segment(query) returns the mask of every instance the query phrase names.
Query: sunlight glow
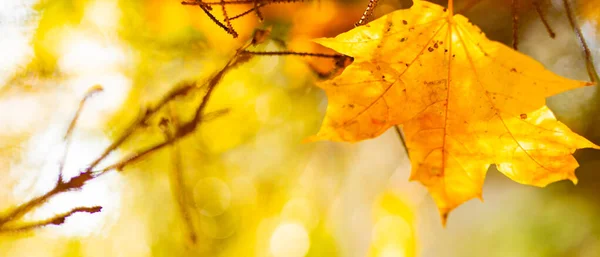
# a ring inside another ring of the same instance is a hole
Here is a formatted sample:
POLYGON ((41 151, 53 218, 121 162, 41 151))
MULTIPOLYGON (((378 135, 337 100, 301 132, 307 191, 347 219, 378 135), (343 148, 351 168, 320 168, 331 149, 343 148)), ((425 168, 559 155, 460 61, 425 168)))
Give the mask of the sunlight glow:
MULTIPOLYGON (((45 193, 55 185, 60 161, 65 146, 62 139, 68 125, 67 121, 73 117, 78 103, 90 88, 100 84, 104 91, 88 100, 75 130, 63 173, 64 181, 76 176, 110 144, 111 138, 101 133, 99 129, 114 112, 118 111, 128 95, 132 82, 123 71, 131 58, 127 56, 122 43, 109 35, 117 33, 119 17, 117 2, 98 1, 89 3, 86 8, 84 16, 80 25, 57 34, 57 60, 60 73, 64 75, 64 81, 59 82, 68 90, 47 97, 54 99, 62 99, 63 103, 42 109, 38 115, 52 117, 50 126, 39 137, 35 137, 29 142, 27 150, 28 161, 37 160, 37 165, 43 167, 22 167, 32 175, 32 179, 26 180, 29 184, 20 187, 21 191, 28 192, 45 193)), ((60 194, 25 218, 29 220, 37 220, 46 219, 55 215, 66 213, 77 207, 90 207, 99 206, 103 208, 101 212, 92 214, 86 213, 77 213, 67 217, 66 222, 50 232, 71 236, 84 236, 94 233, 101 233, 103 228, 116 220, 120 206, 120 174, 112 173, 86 183, 82 190, 60 194)), ((21 196, 27 198, 31 196, 21 196)))
POLYGON ((59 60, 59 65, 61 69, 70 73, 83 73, 87 74, 94 73, 99 73, 114 70, 118 67, 113 66, 124 62, 124 54, 117 46, 104 43, 89 36, 84 33, 73 33, 64 36, 60 49, 61 53, 61 57, 59 60))
POLYGON ((275 257, 302 257, 306 255, 310 246, 310 242, 308 233, 302 225, 295 223, 283 223, 276 228, 271 237, 270 244, 270 253, 275 257))
POLYGON ((85 11, 84 20, 90 22, 102 30, 115 31, 118 29, 119 21, 121 14, 117 1, 103 1, 99 0, 101 1, 96 1, 89 4, 85 11))
POLYGON ((402 249, 395 245, 391 244, 387 245, 386 245, 381 252, 380 252, 378 257, 405 257, 404 249, 402 249))
POLYGON ((36 26, 32 19, 36 13, 33 8, 33 4, 38 1, 27 0, 17 1, 12 0, 10 1, 0 1, 0 31, 1 35, 0 44, 0 76, 0 88, 2 88, 7 79, 21 66, 25 65, 27 60, 32 54, 32 48, 29 42, 36 26))
POLYGON ((215 177, 209 177, 199 181, 194 188, 193 195, 195 204, 199 209, 201 214, 210 217, 219 216, 229 209, 232 199, 232 194, 228 185, 220 179, 215 177))

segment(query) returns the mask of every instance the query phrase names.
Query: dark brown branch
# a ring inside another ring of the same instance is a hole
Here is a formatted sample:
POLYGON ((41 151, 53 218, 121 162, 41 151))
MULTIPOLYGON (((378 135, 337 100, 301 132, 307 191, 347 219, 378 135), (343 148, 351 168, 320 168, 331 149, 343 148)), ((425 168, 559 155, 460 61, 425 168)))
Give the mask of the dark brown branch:
POLYGON ((227 33, 231 34, 228 27, 217 19, 211 12, 210 14, 209 6, 200 6, 201 8, 208 17, 216 24, 227 32, 227 33))
POLYGON ((261 23, 264 19, 264 18, 260 10, 261 4, 261 0, 254 0, 254 5, 253 10, 254 8, 257 17, 261 23))
MULTIPOLYGON (((237 32, 234 29, 232 25, 226 10, 226 6, 227 5, 223 4, 221 5, 224 18, 224 22, 225 22, 227 29, 226 31, 234 37, 232 38, 237 38, 238 36, 237 32)), ((221 2, 225 2, 225 0, 221 0, 221 2)))
POLYGON ((78 207, 71 210, 65 213, 59 214, 47 219, 34 222, 30 222, 18 225, 19 226, 4 228, 0 228, 0 233, 13 232, 23 232, 44 227, 48 225, 60 225, 64 223, 66 219, 76 213, 84 213, 93 214, 101 211, 103 207, 99 206, 92 207, 78 207))
MULTIPOLYGON (((197 237, 193 224, 191 215, 186 204, 189 200, 185 185, 185 180, 183 174, 181 162, 181 153, 176 143, 174 143, 171 148, 173 168, 173 173, 170 177, 173 196, 181 215, 190 240, 192 243, 196 243, 197 237)), ((171 122, 164 120, 166 122, 161 122, 161 129, 165 135, 167 140, 173 139, 174 135, 172 131, 171 124, 176 127, 178 126, 178 122, 172 108, 169 108, 171 118, 171 122)))
POLYGON ((341 69, 345 68, 349 62, 353 60, 353 58, 345 55, 337 54, 310 53, 303 52, 285 51, 248 51, 246 50, 241 52, 247 55, 270 56, 282 56, 289 55, 307 57, 330 58, 335 60, 335 67, 330 71, 326 73, 321 72, 309 63, 309 65, 319 78, 324 79, 330 78, 331 76, 335 74, 341 69))
POLYGON ((588 45, 586 41, 574 15, 572 9, 570 5, 569 0, 563 0, 564 7, 567 14, 568 19, 572 28, 575 32, 583 49, 585 57, 587 71, 589 77, 592 82, 597 83, 600 81, 599 77, 594 64, 592 55, 588 45))
POLYGON ((519 20, 519 15, 518 11, 519 5, 519 0, 512 0, 511 8, 512 16, 512 30, 513 36, 512 34, 513 42, 513 48, 518 51, 518 46, 519 20))
POLYGON ((256 5, 252 8, 245 11, 230 18, 230 20, 234 20, 245 16, 249 14, 250 13, 254 12, 257 8, 263 7, 269 4, 267 3, 261 3, 257 5, 256 5))
POLYGON ((96 85, 90 89, 81 101, 75 115, 71 121, 67 130, 63 138, 65 142, 65 149, 59 164, 58 180, 62 182, 63 176, 63 172, 71 142, 71 136, 74 129, 85 104, 89 98, 99 92, 103 91, 103 89, 100 85, 96 85))
POLYGON ((228 1, 226 0, 222 0, 218 2, 204 2, 200 0, 193 0, 189 1, 184 1, 180 3, 183 5, 190 5, 199 6, 208 17, 216 24, 223 29, 229 34, 231 34, 235 39, 238 35, 231 23, 231 21, 245 16, 254 11, 261 22, 264 18, 260 10, 260 8, 270 4, 283 3, 287 3, 302 2, 305 0, 232 0, 228 1), (251 4, 254 6, 248 10, 234 16, 230 17, 226 9, 226 5, 235 5, 238 4, 251 4), (224 18, 223 23, 219 20, 211 13, 213 5, 221 5, 224 18))
POLYGON ((65 150, 59 164, 59 172, 57 181, 55 187, 50 191, 43 195, 33 199, 22 205, 16 208, 3 217, 0 217, 0 229, 6 224, 21 217, 35 207, 41 205, 53 196, 62 192, 73 189, 78 189, 79 185, 71 188, 70 186, 77 182, 77 178, 82 176, 80 173, 80 175, 70 179, 69 182, 63 182, 63 176, 62 174, 70 143, 71 134, 75 127, 79 116, 87 100, 90 97, 99 92, 102 91, 102 87, 98 86, 93 86, 80 102, 78 109, 67 130, 64 137, 66 143, 65 150))
POLYGON ((347 56, 339 54, 334 54, 312 53, 301 52, 285 51, 251 51, 245 50, 241 53, 252 55, 265 56, 282 56, 286 55, 305 56, 313 57, 328 58, 337 59, 342 58, 346 58, 347 56))
POLYGON ((550 37, 554 39, 556 35, 554 31, 552 29, 549 23, 544 14, 540 4, 539 1, 540 0, 535 0, 533 3, 534 6, 540 18, 546 29, 546 30, 550 37))
POLYGON ((356 28, 357 27, 366 24, 369 20, 373 14, 374 10, 378 3, 378 0, 369 0, 369 2, 359 21, 354 24, 356 28))
MULTIPOLYGON (((217 5, 235 5, 250 4, 254 4, 254 0, 230 0, 228 1, 211 2, 193 1, 184 1, 180 3, 183 5, 204 5, 208 6, 217 5)), ((267 2, 270 4, 281 3, 303 2, 305 0, 268 0, 267 2)))

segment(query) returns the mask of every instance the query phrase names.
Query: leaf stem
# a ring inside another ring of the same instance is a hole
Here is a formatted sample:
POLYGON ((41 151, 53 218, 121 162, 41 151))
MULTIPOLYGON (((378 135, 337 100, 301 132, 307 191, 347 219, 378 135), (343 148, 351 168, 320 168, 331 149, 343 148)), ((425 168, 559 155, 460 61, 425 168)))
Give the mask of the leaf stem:
POLYGON ((410 155, 409 152, 404 135, 404 134, 401 130, 398 125, 395 125, 394 128, 403 147, 408 158, 410 159, 410 155))

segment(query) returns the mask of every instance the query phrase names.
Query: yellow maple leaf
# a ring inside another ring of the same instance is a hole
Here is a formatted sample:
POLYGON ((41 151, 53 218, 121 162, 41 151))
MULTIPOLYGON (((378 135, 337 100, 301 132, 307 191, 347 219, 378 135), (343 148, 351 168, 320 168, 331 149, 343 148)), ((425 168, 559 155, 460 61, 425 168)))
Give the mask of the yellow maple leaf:
POLYGON ((463 16, 453 14, 451 0, 448 9, 432 3, 415 0, 412 8, 393 12, 366 25, 328 39, 317 39, 318 43, 344 54, 354 57, 355 61, 339 76, 320 85, 326 92, 329 102, 325 119, 319 132, 311 140, 358 141, 378 136, 394 125, 403 127, 412 166, 411 179, 420 181, 428 188, 439 208, 444 222, 450 210, 473 197, 480 197, 486 172, 491 164, 496 164, 498 170, 519 183, 541 186, 560 180, 568 179, 576 183, 574 171, 579 165, 572 154, 577 148, 597 148, 597 146, 575 133, 558 121, 545 105, 545 98, 567 90, 585 86, 592 83, 567 79, 554 74, 532 59, 498 42, 491 41, 463 16))

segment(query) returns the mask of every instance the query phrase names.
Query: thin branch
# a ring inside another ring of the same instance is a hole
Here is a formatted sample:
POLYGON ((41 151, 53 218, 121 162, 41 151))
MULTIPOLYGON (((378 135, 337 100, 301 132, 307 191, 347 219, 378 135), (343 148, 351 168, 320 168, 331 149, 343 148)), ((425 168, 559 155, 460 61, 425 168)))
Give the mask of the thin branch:
POLYGON ((265 56, 282 56, 286 55, 305 56, 313 57, 328 58, 336 59, 341 58, 346 58, 347 56, 339 54, 334 54, 312 53, 303 52, 285 51, 251 51, 245 50, 241 53, 252 55, 265 56))
POLYGON ((539 2, 539 0, 535 0, 533 3, 534 6, 540 18, 546 29, 546 30, 550 37, 554 39, 556 35, 554 31, 552 29, 547 19, 546 18, 539 2))
POLYGON ((257 8, 263 7, 269 4, 267 3, 261 3, 245 11, 230 18, 230 20, 234 20, 245 16, 249 14, 250 13, 254 12, 257 8))
POLYGON ((254 5, 253 10, 254 8, 257 17, 261 23, 264 19, 264 18, 260 10, 261 4, 261 0, 254 0, 254 5))
POLYGON ((222 0, 218 2, 204 2, 200 0, 193 0, 189 1, 182 1, 181 4, 184 5, 188 5, 199 6, 210 19, 216 24, 237 39, 238 35, 231 23, 231 21, 245 16, 254 11, 260 21, 264 20, 263 14, 259 9, 270 4, 283 3, 287 3, 302 2, 305 0, 228 0, 222 0), (248 10, 234 16, 230 17, 226 9, 226 5, 238 5, 241 4, 251 4, 254 6, 248 10), (218 19, 211 13, 213 5, 221 5, 224 18, 224 21, 222 22, 218 19))
POLYGON ((198 88, 195 82, 191 83, 184 83, 168 93, 153 107, 147 108, 142 115, 127 128, 126 128, 124 133, 117 139, 96 159, 87 167, 86 171, 91 171, 103 160, 111 153, 115 150, 135 132, 135 130, 143 124, 147 123, 150 118, 156 113, 164 107, 167 103, 172 101, 179 97, 189 94, 192 90, 198 88))
POLYGON ((359 21, 354 24, 356 28, 357 27, 366 24, 369 20, 373 14, 374 10, 378 3, 378 0, 369 0, 369 2, 359 21))
POLYGON ((319 78, 324 79, 330 78, 332 75, 336 74, 339 70, 344 68, 347 66, 348 62, 353 60, 353 58, 349 56, 338 54, 311 53, 304 52, 284 51, 251 51, 245 50, 241 52, 248 55, 269 56, 284 56, 288 55, 297 56, 307 57, 330 58, 335 60, 335 67, 330 71, 326 73, 321 72, 317 69, 313 65, 309 63, 309 65, 319 78))
POLYGON ((70 146, 71 143, 72 133, 76 125, 85 104, 89 98, 99 92, 103 91, 103 88, 99 85, 93 87, 89 90, 81 101, 75 115, 71 121, 67 130, 63 138, 65 142, 65 149, 62 156, 61 160, 59 164, 58 180, 62 181, 63 177, 63 173, 64 167, 70 146))
POLYGON ((95 206, 91 207, 77 207, 65 213, 59 214, 47 219, 38 221, 25 223, 18 226, 5 228, 0 227, 0 233, 7 233, 23 232, 47 226, 48 225, 60 225, 64 223, 66 219, 76 213, 84 213, 93 214, 101 211, 103 207, 99 206, 95 206))
POLYGON ((519 20, 519 15, 518 11, 519 5, 519 0, 512 0, 511 8, 512 16, 512 30, 513 36, 512 34, 513 42, 513 48, 518 51, 518 46, 519 20))
POLYGON ((575 32, 579 40, 584 52, 586 62, 586 66, 589 78, 592 82, 596 83, 600 82, 600 79, 594 65, 592 54, 580 28, 574 15, 572 9, 570 5, 569 0, 563 0, 563 4, 569 21, 572 28, 575 32))
MULTIPOLYGON (((228 1, 211 2, 193 1, 184 1, 180 3, 183 5, 205 5, 209 6, 216 5, 237 5, 250 4, 254 4, 254 0, 230 0, 228 1)), ((305 0, 268 0, 269 5, 270 4, 279 3, 289 3, 298 2, 302 2, 305 0)))
POLYGON ((203 5, 204 6, 200 6, 201 8, 208 17, 216 24, 227 32, 227 33, 232 34, 227 26, 221 22, 211 13, 209 7, 211 6, 207 6, 203 5))
MULTIPOLYGON (((192 221, 192 218, 186 204, 188 201, 188 195, 185 189, 185 184, 182 170, 181 159, 181 153, 176 143, 174 143, 171 148, 173 168, 173 174, 170 176, 173 196, 175 199, 186 228, 189 238, 192 243, 196 243, 197 237, 192 221)), ((170 139, 174 137, 170 127, 171 124, 177 127, 178 123, 173 109, 170 105, 169 107, 171 122, 170 122, 165 119, 160 124, 161 129, 165 135, 166 139, 170 139)))
MULTIPOLYGON (((132 164, 141 158, 173 143, 181 139, 181 137, 188 135, 180 135, 180 138, 172 138, 156 144, 138 152, 130 155, 113 164, 109 165, 104 168, 97 170, 90 170, 94 175, 95 178, 109 171, 114 170, 122 170, 126 166, 132 164)), ((204 115, 200 122, 208 121, 228 113, 228 110, 221 110, 213 112, 204 115)), ((193 121, 191 121, 180 127, 187 126, 193 121)))
MULTIPOLYGON (((233 38, 237 38, 238 36, 237 32, 234 29, 229 19, 229 17, 226 10, 226 6, 227 5, 223 4, 221 5, 224 18, 224 21, 227 27, 227 32, 233 36, 233 38)), ((225 0, 221 0, 221 2, 225 2, 225 0)))
MULTIPOLYGON (((70 138, 78 120, 79 116, 88 98, 101 91, 103 87, 97 86, 91 88, 80 102, 79 107, 66 132, 64 138, 66 142, 65 150, 59 164, 59 172, 57 182, 55 186, 52 190, 41 196, 32 199, 26 203, 16 208, 3 217, 0 217, 0 230, 5 224, 18 219, 35 207, 44 203, 53 196, 57 194, 72 189, 67 186, 76 183, 79 176, 70 179, 69 182, 63 182, 63 171, 70 143, 70 138)), ((77 187, 71 188, 76 190, 77 187)))

